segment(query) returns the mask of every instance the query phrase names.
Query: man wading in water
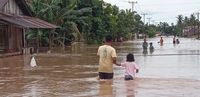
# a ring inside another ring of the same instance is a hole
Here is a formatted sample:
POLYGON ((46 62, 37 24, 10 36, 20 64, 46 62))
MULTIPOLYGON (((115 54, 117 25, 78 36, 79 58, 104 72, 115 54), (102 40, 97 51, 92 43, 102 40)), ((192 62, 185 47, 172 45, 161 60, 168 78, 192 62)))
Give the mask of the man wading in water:
POLYGON ((98 49, 97 55, 99 56, 99 66, 98 70, 99 74, 99 79, 113 79, 113 64, 116 64, 116 57, 117 59, 116 50, 111 46, 112 42, 112 36, 108 35, 109 36, 106 36, 105 40, 106 40, 104 45, 100 46, 98 49))

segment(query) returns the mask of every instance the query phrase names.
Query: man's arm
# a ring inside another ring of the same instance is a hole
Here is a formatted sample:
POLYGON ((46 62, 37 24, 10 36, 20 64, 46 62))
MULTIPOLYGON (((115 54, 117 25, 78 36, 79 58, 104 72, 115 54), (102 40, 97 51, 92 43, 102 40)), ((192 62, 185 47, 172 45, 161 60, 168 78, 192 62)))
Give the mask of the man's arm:
POLYGON ((113 64, 117 64, 116 61, 117 58, 116 57, 112 57, 113 63, 113 64))
POLYGON ((121 64, 116 62, 117 57, 116 59, 116 57, 112 57, 113 61, 113 65, 114 64, 118 66, 121 66, 121 64))
POLYGON ((116 51, 117 50, 113 49, 112 53, 111 57, 112 55, 113 64, 116 64, 117 66, 116 60, 117 58, 116 51))

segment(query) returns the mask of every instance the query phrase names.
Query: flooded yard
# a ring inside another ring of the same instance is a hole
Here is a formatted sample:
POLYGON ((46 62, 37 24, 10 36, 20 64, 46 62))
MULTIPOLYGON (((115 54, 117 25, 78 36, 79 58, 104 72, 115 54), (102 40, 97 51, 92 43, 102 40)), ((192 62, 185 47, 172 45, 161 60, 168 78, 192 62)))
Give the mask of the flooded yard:
POLYGON ((132 53, 135 55, 136 63, 139 65, 140 69, 136 79, 132 81, 123 81, 123 68, 116 66, 114 68, 114 77, 113 82, 100 82, 95 78, 97 78, 98 58, 96 55, 98 45, 84 45, 82 44, 69 49, 65 53, 61 54, 57 53, 45 54, 34 54, 37 64, 34 68, 30 66, 30 60, 33 55, 17 56, 2 58, 0 58, 0 93, 1 97, 199 97, 200 87, 200 41, 194 39, 180 38, 180 44, 172 44, 172 37, 164 37, 164 44, 162 47, 158 42, 160 38, 147 39, 147 42, 152 42, 155 49, 152 53, 148 49, 147 53, 142 50, 142 39, 132 41, 128 41, 121 43, 115 43, 113 46, 116 48, 118 57, 117 62, 123 62, 127 53, 132 53))

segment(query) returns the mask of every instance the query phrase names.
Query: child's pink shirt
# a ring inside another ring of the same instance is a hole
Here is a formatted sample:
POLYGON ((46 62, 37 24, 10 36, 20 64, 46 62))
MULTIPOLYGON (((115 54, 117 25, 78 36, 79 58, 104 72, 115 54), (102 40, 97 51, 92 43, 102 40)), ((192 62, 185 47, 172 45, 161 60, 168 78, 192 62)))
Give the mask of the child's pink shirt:
POLYGON ((120 66, 125 67, 125 75, 130 75, 134 78, 136 73, 136 69, 139 69, 138 65, 134 62, 125 62, 120 64, 122 65, 120 66))

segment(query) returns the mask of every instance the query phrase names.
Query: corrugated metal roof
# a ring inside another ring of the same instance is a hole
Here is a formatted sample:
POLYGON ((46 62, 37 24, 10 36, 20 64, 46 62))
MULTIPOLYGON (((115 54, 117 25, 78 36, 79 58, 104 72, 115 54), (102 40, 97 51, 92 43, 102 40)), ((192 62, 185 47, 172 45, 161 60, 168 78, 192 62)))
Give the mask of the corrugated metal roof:
POLYGON ((0 8, 1 10, 4 6, 8 1, 9 0, 0 0, 0 8))
POLYGON ((23 16, 9 15, 11 14, 7 15, 9 14, 0 13, 0 19, 14 24, 21 26, 25 28, 47 28, 52 29, 57 28, 57 26, 53 24, 51 24, 43 20, 36 18, 27 16, 23 16))

